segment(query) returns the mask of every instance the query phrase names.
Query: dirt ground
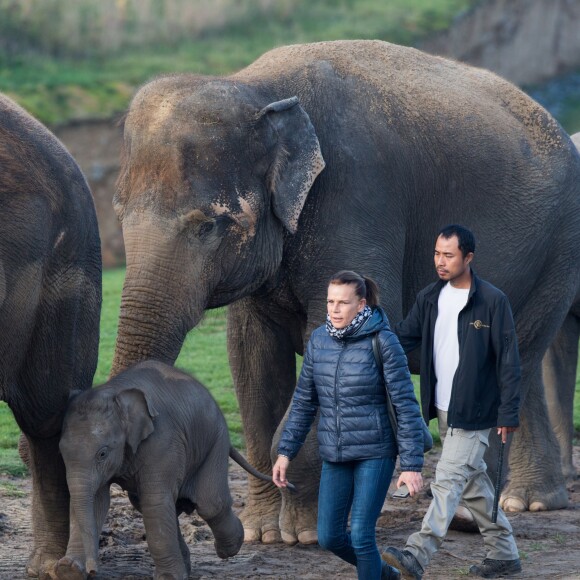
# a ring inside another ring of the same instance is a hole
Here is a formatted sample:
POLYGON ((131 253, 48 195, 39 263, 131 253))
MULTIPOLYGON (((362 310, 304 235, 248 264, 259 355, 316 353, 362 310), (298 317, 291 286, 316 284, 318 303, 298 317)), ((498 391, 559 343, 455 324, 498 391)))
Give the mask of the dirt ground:
MULTIPOLYGON (((212 535, 207 525, 195 515, 181 517, 181 527, 191 552, 192 570, 191 579, 219 578, 224 579, 356 579, 354 568, 316 546, 300 546, 244 544, 236 557, 223 561, 215 554, 212 535)), ((551 578, 580 579, 580 479, 569 486, 570 506, 566 510, 538 513, 509 514, 521 555, 523 571, 517 578, 551 578)), ((111 508, 101 539, 99 579, 142 580, 152 578, 153 564, 147 548, 141 516, 134 510, 121 490, 113 485, 111 508)), ((29 480, 3 477, 0 481, 0 579, 12 580, 26 579, 25 564, 32 542, 30 519, 29 480)), ((436 555, 424 576, 424 580, 461 578, 466 575, 470 564, 482 560, 485 554, 480 535, 450 531, 442 548, 436 555)), ((407 536, 418 528, 430 501, 424 492, 419 499, 391 500, 385 503, 377 528, 378 546, 402 546, 407 536)), ((229 472, 236 513, 243 508, 246 495, 246 473, 233 463, 229 472)), ((434 450, 427 455, 426 480, 431 481, 439 451, 434 450)), ((580 468, 580 447, 575 447, 575 465, 580 468)))

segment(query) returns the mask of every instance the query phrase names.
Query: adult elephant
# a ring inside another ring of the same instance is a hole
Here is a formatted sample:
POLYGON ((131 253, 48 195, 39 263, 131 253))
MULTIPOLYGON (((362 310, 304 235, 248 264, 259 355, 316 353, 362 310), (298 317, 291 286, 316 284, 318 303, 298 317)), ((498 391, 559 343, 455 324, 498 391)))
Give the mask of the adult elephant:
POLYGON ((101 265, 100 242, 92 196, 80 169, 61 143, 43 126, 5 96, 0 95, 0 398, 8 403, 28 443, 28 462, 33 482, 32 499, 32 517, 34 544, 27 569, 30 576, 47 574, 55 562, 65 554, 69 534, 69 499, 64 465, 58 447, 60 432, 70 390, 90 388, 97 363, 101 298, 101 265))
MULTIPOLYGON (((263 471, 270 470, 270 441, 295 389, 295 353, 302 353, 311 331, 324 320, 328 276, 344 267, 361 271, 379 281, 383 304, 394 323, 406 314, 419 290, 434 279, 432 249, 437 229, 450 222, 466 223, 478 236, 477 271, 508 294, 515 314, 523 365, 523 410, 521 428, 513 444, 510 485, 505 491, 505 509, 556 509, 568 503, 555 435, 549 426, 542 381, 542 359, 571 306, 580 282, 580 159, 568 136, 548 113, 514 86, 491 73, 380 41, 343 41, 278 48, 234 75, 221 78, 190 75, 168 76, 147 84, 135 96, 125 121, 124 160, 114 203, 123 225, 127 263, 113 373, 147 357, 173 363, 188 331, 200 321, 205 309, 228 305, 228 347, 250 461, 263 471)), ((309 542, 315 540, 318 455, 311 444, 292 465, 291 475, 302 493, 282 500, 272 487, 252 479, 243 519, 247 539, 279 540, 309 542)))

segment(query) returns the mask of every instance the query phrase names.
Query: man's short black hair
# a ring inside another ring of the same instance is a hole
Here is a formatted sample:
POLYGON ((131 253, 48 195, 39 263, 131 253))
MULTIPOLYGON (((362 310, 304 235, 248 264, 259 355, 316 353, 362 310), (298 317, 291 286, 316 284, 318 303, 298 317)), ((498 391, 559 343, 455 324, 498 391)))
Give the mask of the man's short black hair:
POLYGON ((467 254, 475 252, 475 238, 472 232, 467 228, 458 224, 450 224, 441 229, 436 237, 442 237, 446 239, 449 239, 455 235, 458 239, 458 246, 461 251, 464 258, 467 254))

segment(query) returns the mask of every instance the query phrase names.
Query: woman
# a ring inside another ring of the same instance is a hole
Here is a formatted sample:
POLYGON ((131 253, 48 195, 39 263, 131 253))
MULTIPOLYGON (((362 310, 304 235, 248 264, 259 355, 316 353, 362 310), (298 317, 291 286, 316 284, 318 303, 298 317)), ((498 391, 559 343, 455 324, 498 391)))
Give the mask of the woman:
POLYGON ((401 474, 396 487, 406 484, 412 496, 422 488, 423 444, 422 419, 411 381, 406 358, 396 336, 390 329, 386 314, 378 305, 378 288, 375 282, 352 271, 340 271, 330 279, 328 288, 326 325, 318 328, 312 333, 303 361, 303 365, 289 415, 278 446, 278 457, 273 469, 273 481, 279 488, 287 487, 286 472, 290 461, 296 456, 304 441, 318 410, 320 414, 318 429, 319 452, 323 461, 319 492, 318 517, 318 540, 320 545, 356 567, 359 580, 400 579, 399 571, 382 562, 376 543, 375 528, 392 476, 397 456, 400 455, 401 474), (391 428, 386 404, 385 383, 388 387, 398 420, 397 442, 391 428), (384 366, 379 372, 373 353, 372 338, 377 332, 384 366), (350 512, 350 533, 346 528, 350 512))

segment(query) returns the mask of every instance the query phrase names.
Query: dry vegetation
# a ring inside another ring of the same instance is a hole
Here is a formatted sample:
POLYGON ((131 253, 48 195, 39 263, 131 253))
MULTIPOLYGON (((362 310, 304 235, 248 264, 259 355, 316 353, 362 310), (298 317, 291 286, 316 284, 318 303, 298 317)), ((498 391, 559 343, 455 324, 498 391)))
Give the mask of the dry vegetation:
POLYGON ((54 55, 105 55, 126 47, 148 46, 156 43, 174 44, 188 38, 196 37, 209 30, 219 29, 229 24, 243 21, 257 14, 275 13, 279 16, 289 12, 296 0, 253 0, 249 1, 231 0, 84 0, 80 2, 76 0, 0 0, 0 11, 2 18, 0 25, 0 51, 13 53, 28 50, 35 50, 54 55))

